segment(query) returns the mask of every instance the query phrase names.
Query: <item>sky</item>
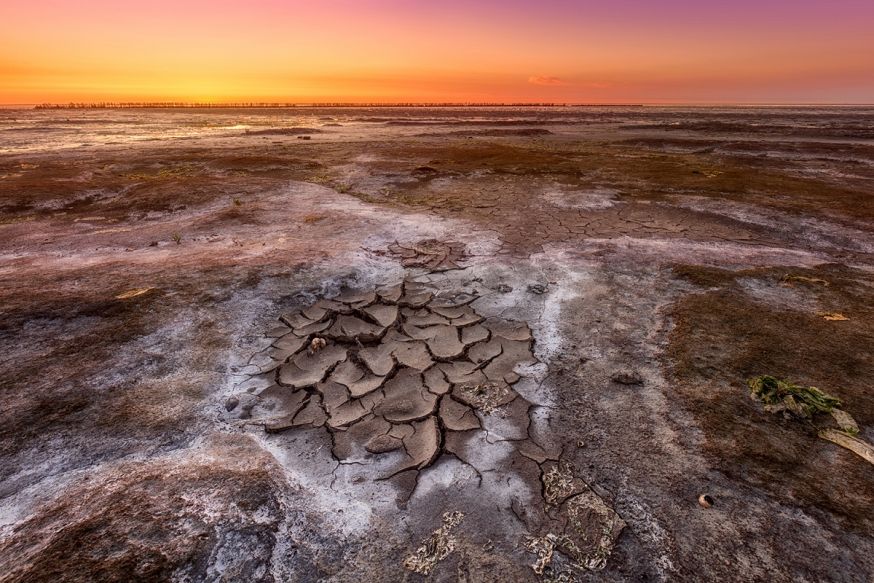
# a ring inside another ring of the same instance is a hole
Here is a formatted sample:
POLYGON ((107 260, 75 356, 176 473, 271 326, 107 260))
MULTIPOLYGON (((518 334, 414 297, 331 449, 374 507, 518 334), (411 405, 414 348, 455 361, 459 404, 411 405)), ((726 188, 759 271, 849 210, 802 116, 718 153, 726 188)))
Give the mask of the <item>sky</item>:
POLYGON ((685 103, 874 103, 874 0, 735 0, 731 1, 655 0, 438 0, 189 0, 3 0, 0 4, 0 104, 113 101, 438 102, 685 103))

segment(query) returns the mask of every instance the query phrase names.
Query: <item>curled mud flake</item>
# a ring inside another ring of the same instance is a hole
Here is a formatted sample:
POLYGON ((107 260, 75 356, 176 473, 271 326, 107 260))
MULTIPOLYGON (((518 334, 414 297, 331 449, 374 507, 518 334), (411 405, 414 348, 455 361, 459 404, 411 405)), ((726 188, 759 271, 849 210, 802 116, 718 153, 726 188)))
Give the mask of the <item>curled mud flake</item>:
POLYGON ((408 438, 412 436, 415 431, 412 425, 408 424, 392 424, 390 430, 389 428, 388 434, 399 439, 403 440, 408 438))
POLYGON ((264 336, 268 338, 280 338, 292 332, 292 329, 287 326, 283 325, 279 325, 269 329, 264 336))
POLYGON ((439 325, 449 325, 450 321, 440 315, 423 308, 416 310, 409 308, 404 308, 402 312, 405 322, 410 325, 422 328, 439 325))
POLYGON ((287 352, 291 355, 295 354, 304 348, 308 343, 308 337, 299 337, 290 333, 278 339, 271 345, 276 349, 287 352))
POLYGON ((459 340, 459 330, 453 326, 436 326, 428 329, 429 331, 433 331, 433 335, 426 341, 429 349, 434 356, 439 359, 446 360, 457 358, 463 354, 465 347, 459 340))
POLYGON ((451 320, 452 325, 461 328, 474 325, 481 322, 485 319, 468 307, 465 307, 462 315, 451 320))
POLYGON ((405 558, 403 564, 406 569, 424 575, 429 575, 440 561, 446 558, 455 548, 457 541, 451 533, 452 529, 458 526, 463 520, 464 514, 459 511, 443 513, 443 525, 432 533, 428 538, 423 540, 421 544, 412 555, 405 558))
POLYGON ((473 310, 468 309, 464 306, 456 307, 449 307, 431 306, 430 311, 437 315, 449 320, 460 318, 473 310))
POLYGON ((326 310, 330 314, 336 313, 339 314, 348 314, 352 313, 352 309, 349 306, 338 301, 323 299, 318 301, 313 306, 319 308, 326 310))
POLYGON ((398 321, 398 307, 393 305, 385 305, 377 304, 363 309, 362 311, 380 326, 385 327, 393 326, 398 321))
POLYGON ((312 320, 308 319, 301 312, 294 312, 292 313, 284 314, 280 316, 280 319, 283 323, 292 328, 300 328, 313 324, 312 320))
POLYGON ((489 362, 483 369, 484 374, 489 380, 496 381, 503 381, 509 383, 513 383, 518 380, 518 376, 514 371, 517 365, 524 364, 533 364, 535 360, 529 343, 525 341, 519 341, 509 340, 501 338, 501 353, 489 362))
POLYGON ((402 328, 404 334, 411 339, 416 340, 428 340, 433 336, 434 332, 431 328, 421 328, 405 322, 402 328))
POLYGON ((353 398, 360 398, 382 387, 387 377, 368 374, 359 380, 348 385, 349 390, 353 398))
POLYGON ((296 388, 310 387, 323 380, 330 369, 340 362, 346 359, 347 355, 346 349, 338 345, 331 345, 315 353, 302 352, 297 354, 292 360, 281 367, 279 373, 279 383, 296 388))
POLYGON ((467 361, 458 360, 450 363, 441 363, 437 366, 444 373, 446 378, 451 384, 458 385, 476 385, 488 381, 477 364, 467 361))
POLYGON ((434 363, 425 344, 421 342, 410 342, 406 343, 400 343, 393 348, 392 353, 399 365, 422 371, 429 369, 434 363))
POLYGON ((318 322, 331 315, 331 311, 316 305, 313 305, 303 310, 302 314, 307 318, 314 322, 318 322))
POLYGON ((517 395, 504 381, 486 381, 475 384, 466 384, 456 385, 451 393, 455 398, 487 415, 499 407, 512 401, 517 395))
POLYGON ((382 301, 390 303, 396 303, 403 296, 403 284, 401 283, 383 287, 377 289, 377 293, 382 301))
POLYGON ((425 307, 434 295, 430 292, 407 292, 399 301, 399 305, 416 308, 425 307))
POLYGON ((341 303, 355 307, 364 307, 373 303, 376 301, 377 294, 373 291, 366 291, 344 290, 333 300, 341 303))
POLYGON ((385 376, 391 373, 395 367, 395 362, 391 354, 392 346, 382 344, 378 346, 361 349, 358 354, 361 361, 377 376, 385 376))
POLYGON ((376 436, 369 440, 365 446, 365 449, 369 452, 375 454, 380 454, 394 451, 403 447, 403 443, 402 439, 386 434, 376 436))
POLYGON ((346 426, 358 421, 370 413, 357 401, 347 401, 329 412, 328 424, 333 428, 338 428, 346 426))
POLYGON ((519 341, 529 341, 533 339, 530 327, 525 322, 507 321, 503 321, 491 318, 483 323, 491 332, 493 336, 497 336, 508 340, 519 341))
POLYGON ((293 426, 300 427, 300 426, 319 427, 325 424, 327 417, 321 402, 321 397, 318 395, 311 395, 309 401, 293 419, 293 426))
POLYGON ((392 422, 404 422, 422 418, 434 412, 436 408, 437 397, 424 387, 421 376, 417 371, 409 369, 403 369, 385 384, 385 399, 374 409, 375 413, 392 422))
POLYGON ((476 325, 462 328, 461 333, 461 342, 467 346, 487 340, 490 335, 488 329, 481 325, 476 325))
POLYGON ((331 380, 341 384, 348 388, 350 393, 353 398, 359 398, 381 387, 385 381, 386 376, 379 376, 371 374, 350 360, 347 360, 336 367, 330 377, 331 380))
POLYGON ((444 308, 457 308, 468 305, 475 301, 479 297, 476 293, 460 292, 461 293, 447 294, 442 294, 438 297, 433 298, 428 305, 429 309, 444 308))
POLYGON ((466 405, 458 402, 448 397, 441 400, 439 410, 439 414, 441 422, 446 429, 453 431, 466 431, 481 428, 480 422, 472 409, 466 405))
POLYGON ((349 385, 362 379, 367 372, 349 358, 339 364, 333 371, 330 377, 332 381, 339 383, 348 387, 349 385))
POLYGON ((385 335, 382 343, 386 345, 390 344, 405 343, 414 341, 414 339, 408 336, 404 333, 395 328, 390 328, 385 335))
POLYGON ((375 416, 369 415, 356 422, 351 424, 343 431, 333 431, 333 447, 332 452, 337 459, 344 460, 354 457, 360 453, 361 444, 366 443, 375 436, 384 435, 393 427, 388 422, 375 416))
POLYGON ((345 315, 337 316, 336 322, 324 333, 326 337, 339 341, 352 343, 357 342, 373 342, 379 340, 385 332, 385 327, 372 324, 353 316, 345 315))
POLYGON ((490 361, 500 355, 502 351, 500 339, 494 338, 486 342, 482 342, 470 348, 468 352, 468 358, 473 362, 478 364, 490 361))
POLYGON ((316 388, 318 392, 322 395, 324 405, 329 415, 337 408, 350 400, 350 395, 346 388, 342 385, 335 382, 330 381, 319 383, 316 388))
POLYGON ((436 395, 442 395, 448 392, 451 387, 444 374, 443 371, 436 367, 431 367, 423 373, 423 377, 426 388, 432 393, 436 395))
POLYGON ((306 325, 294 328, 294 334, 301 337, 307 337, 312 334, 320 333, 326 330, 333 323, 330 319, 322 321, 313 322, 306 325))

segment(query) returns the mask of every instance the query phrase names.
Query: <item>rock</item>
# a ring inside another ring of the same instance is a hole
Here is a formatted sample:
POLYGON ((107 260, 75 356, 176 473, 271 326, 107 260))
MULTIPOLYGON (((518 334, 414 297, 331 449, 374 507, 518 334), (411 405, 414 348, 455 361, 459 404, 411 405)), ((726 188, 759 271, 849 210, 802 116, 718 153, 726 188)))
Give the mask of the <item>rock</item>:
POLYGON ((529 284, 527 288, 529 292, 534 294, 541 295, 546 293, 548 289, 548 285, 540 283, 535 283, 533 284, 529 284))
POLYGON ((635 385, 642 385, 644 381, 643 380, 638 373, 634 372, 625 371, 623 372, 615 373, 611 378, 612 381, 618 384, 626 385, 630 386, 635 385))

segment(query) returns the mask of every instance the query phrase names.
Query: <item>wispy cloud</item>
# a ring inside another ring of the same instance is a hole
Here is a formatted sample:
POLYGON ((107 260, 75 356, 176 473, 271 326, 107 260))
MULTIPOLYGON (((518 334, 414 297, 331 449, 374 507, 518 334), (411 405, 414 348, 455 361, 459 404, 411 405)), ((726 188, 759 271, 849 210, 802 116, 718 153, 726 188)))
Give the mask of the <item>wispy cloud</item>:
POLYGON ((529 84, 540 85, 553 86, 557 86, 566 85, 566 82, 562 79, 557 77, 551 76, 531 76, 528 80, 529 84))

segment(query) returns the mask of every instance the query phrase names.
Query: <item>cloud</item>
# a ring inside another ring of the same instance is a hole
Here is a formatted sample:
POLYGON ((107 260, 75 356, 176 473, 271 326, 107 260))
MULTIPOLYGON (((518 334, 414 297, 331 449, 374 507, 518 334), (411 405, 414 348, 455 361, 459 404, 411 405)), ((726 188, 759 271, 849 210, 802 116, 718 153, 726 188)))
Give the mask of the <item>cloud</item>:
POLYGON ((528 78, 528 83, 536 85, 553 86, 557 86, 566 85, 566 82, 560 78, 552 76, 533 76, 528 78))

